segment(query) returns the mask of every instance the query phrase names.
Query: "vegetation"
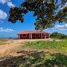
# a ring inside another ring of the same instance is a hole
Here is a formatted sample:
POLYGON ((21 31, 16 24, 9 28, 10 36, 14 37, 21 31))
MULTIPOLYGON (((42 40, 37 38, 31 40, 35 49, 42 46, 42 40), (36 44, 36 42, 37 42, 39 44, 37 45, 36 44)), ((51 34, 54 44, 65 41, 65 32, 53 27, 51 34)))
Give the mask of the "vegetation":
POLYGON ((8 39, 0 39, 0 45, 8 44, 6 43, 8 40, 8 39))
POLYGON ((34 12, 34 16, 38 17, 36 19, 35 25, 37 27, 34 29, 38 29, 36 30, 41 29, 42 30, 48 27, 52 27, 56 21, 63 22, 67 22, 67 16, 66 18, 67 14, 67 6, 63 7, 65 8, 62 7, 66 4, 66 0, 26 0, 22 3, 21 4, 19 7, 14 7, 10 9, 9 13, 10 15, 8 20, 12 22, 13 23, 14 23, 18 20, 20 20, 22 23, 24 20, 24 15, 30 11, 33 11, 34 12), (58 12, 59 7, 62 8, 63 8, 62 10, 61 8, 58 12))
POLYGON ((0 61, 0 67, 67 67, 67 56, 63 55, 59 53, 53 54, 41 52, 34 52, 36 53, 27 54, 23 56, 24 55, 17 57, 13 57, 6 59, 2 61, 0 61))
MULTIPOLYGON (((29 48, 33 50, 27 51, 29 50, 21 50, 23 51, 18 50, 20 51, 16 53, 20 53, 21 51, 22 55, 21 56, 11 57, 11 56, 8 58, 3 57, 6 59, 2 60, 4 58, 1 59, 0 57, 0 67, 67 67, 67 40, 56 40, 58 39, 55 40, 51 41, 53 40, 49 41, 34 41, 30 42, 32 41, 24 43, 26 45, 23 45, 22 49, 28 49, 29 48), (46 52, 45 50, 49 50, 49 51, 46 52), (34 51, 33 49, 34 49, 38 49, 34 51), (44 49, 43 51, 41 50, 44 49), (53 49, 51 50, 49 49, 53 49), (39 51, 40 50, 42 51, 39 51), (55 51, 57 52, 54 52, 55 51)), ((7 41, 4 39, 2 39, 1 42, 3 41, 7 41)))
POLYGON ((23 46, 27 48, 32 48, 37 49, 35 48, 40 49, 46 49, 44 48, 51 49, 57 49, 63 51, 65 50, 66 52, 67 48, 67 40, 62 40, 58 41, 60 40, 56 41, 55 40, 51 41, 39 41, 29 42, 25 42, 27 43, 23 46))
POLYGON ((53 33, 49 36, 52 38, 63 39, 67 39, 67 35, 66 35, 56 32, 53 33))

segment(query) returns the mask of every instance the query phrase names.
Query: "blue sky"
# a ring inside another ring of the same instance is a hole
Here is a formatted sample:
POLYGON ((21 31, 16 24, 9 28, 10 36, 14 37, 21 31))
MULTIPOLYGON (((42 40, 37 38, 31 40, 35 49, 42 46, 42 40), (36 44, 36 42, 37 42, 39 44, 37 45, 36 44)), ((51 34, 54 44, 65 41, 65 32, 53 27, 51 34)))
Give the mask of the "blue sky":
MULTIPOLYGON (((24 23, 22 23, 19 21, 16 22, 18 23, 13 24, 10 22, 8 22, 9 11, 10 7, 19 6, 22 2, 23 1, 24 3, 24 0, 0 0, 0 38, 11 37, 17 37, 18 32, 26 30, 35 30, 34 22, 35 22, 36 17, 33 17, 33 12, 28 12, 24 17, 24 23)), ((60 25, 57 21, 55 25, 55 26, 51 28, 46 29, 43 31, 51 33, 53 32, 57 32, 65 34, 67 34, 67 24, 64 22, 61 24, 60 25)), ((66 7, 67 5, 67 4, 65 5, 66 7)))

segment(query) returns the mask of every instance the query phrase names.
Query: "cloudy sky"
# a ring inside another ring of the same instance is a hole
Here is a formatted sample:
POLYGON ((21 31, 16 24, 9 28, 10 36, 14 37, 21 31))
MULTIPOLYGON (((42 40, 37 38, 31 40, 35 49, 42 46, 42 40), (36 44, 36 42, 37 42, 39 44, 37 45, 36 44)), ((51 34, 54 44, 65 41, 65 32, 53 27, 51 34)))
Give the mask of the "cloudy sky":
MULTIPOLYGON (((33 17, 33 12, 28 12, 24 17, 24 23, 20 23, 20 21, 17 21, 17 23, 13 24, 10 22, 8 22, 9 11, 11 7, 19 6, 23 1, 24 3, 24 0, 0 0, 0 38, 4 37, 2 38, 9 37, 17 37, 17 36, 20 31, 29 30, 35 30, 34 22, 35 22, 36 17, 33 17)), ((57 21, 55 25, 53 28, 44 29, 46 30, 43 30, 50 33, 55 32, 57 32, 65 34, 67 34, 67 24, 65 22, 61 24, 60 25, 57 21)), ((67 2, 66 5, 64 6, 67 6, 67 2)))

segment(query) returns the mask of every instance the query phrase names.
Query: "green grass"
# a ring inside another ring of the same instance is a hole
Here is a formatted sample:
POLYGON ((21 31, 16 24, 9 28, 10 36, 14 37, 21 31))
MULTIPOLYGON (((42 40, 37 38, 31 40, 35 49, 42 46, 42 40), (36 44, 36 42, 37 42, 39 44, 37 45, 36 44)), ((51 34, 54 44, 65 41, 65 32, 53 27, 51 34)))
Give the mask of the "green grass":
POLYGON ((28 48, 26 47, 30 48, 41 49, 46 49, 44 48, 49 49, 53 49, 64 50, 62 51, 67 50, 67 40, 56 41, 54 40, 52 41, 38 41, 28 42, 27 41, 23 47, 24 47, 28 48))

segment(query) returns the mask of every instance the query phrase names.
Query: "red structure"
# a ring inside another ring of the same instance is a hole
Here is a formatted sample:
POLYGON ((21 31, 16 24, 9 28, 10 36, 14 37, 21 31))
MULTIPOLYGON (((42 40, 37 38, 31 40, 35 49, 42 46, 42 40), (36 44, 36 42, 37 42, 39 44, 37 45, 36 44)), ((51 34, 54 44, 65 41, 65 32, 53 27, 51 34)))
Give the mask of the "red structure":
POLYGON ((37 31, 24 31, 19 33, 18 36, 19 39, 42 39, 49 38, 50 37, 49 33, 38 31, 40 30, 35 30, 37 31))

